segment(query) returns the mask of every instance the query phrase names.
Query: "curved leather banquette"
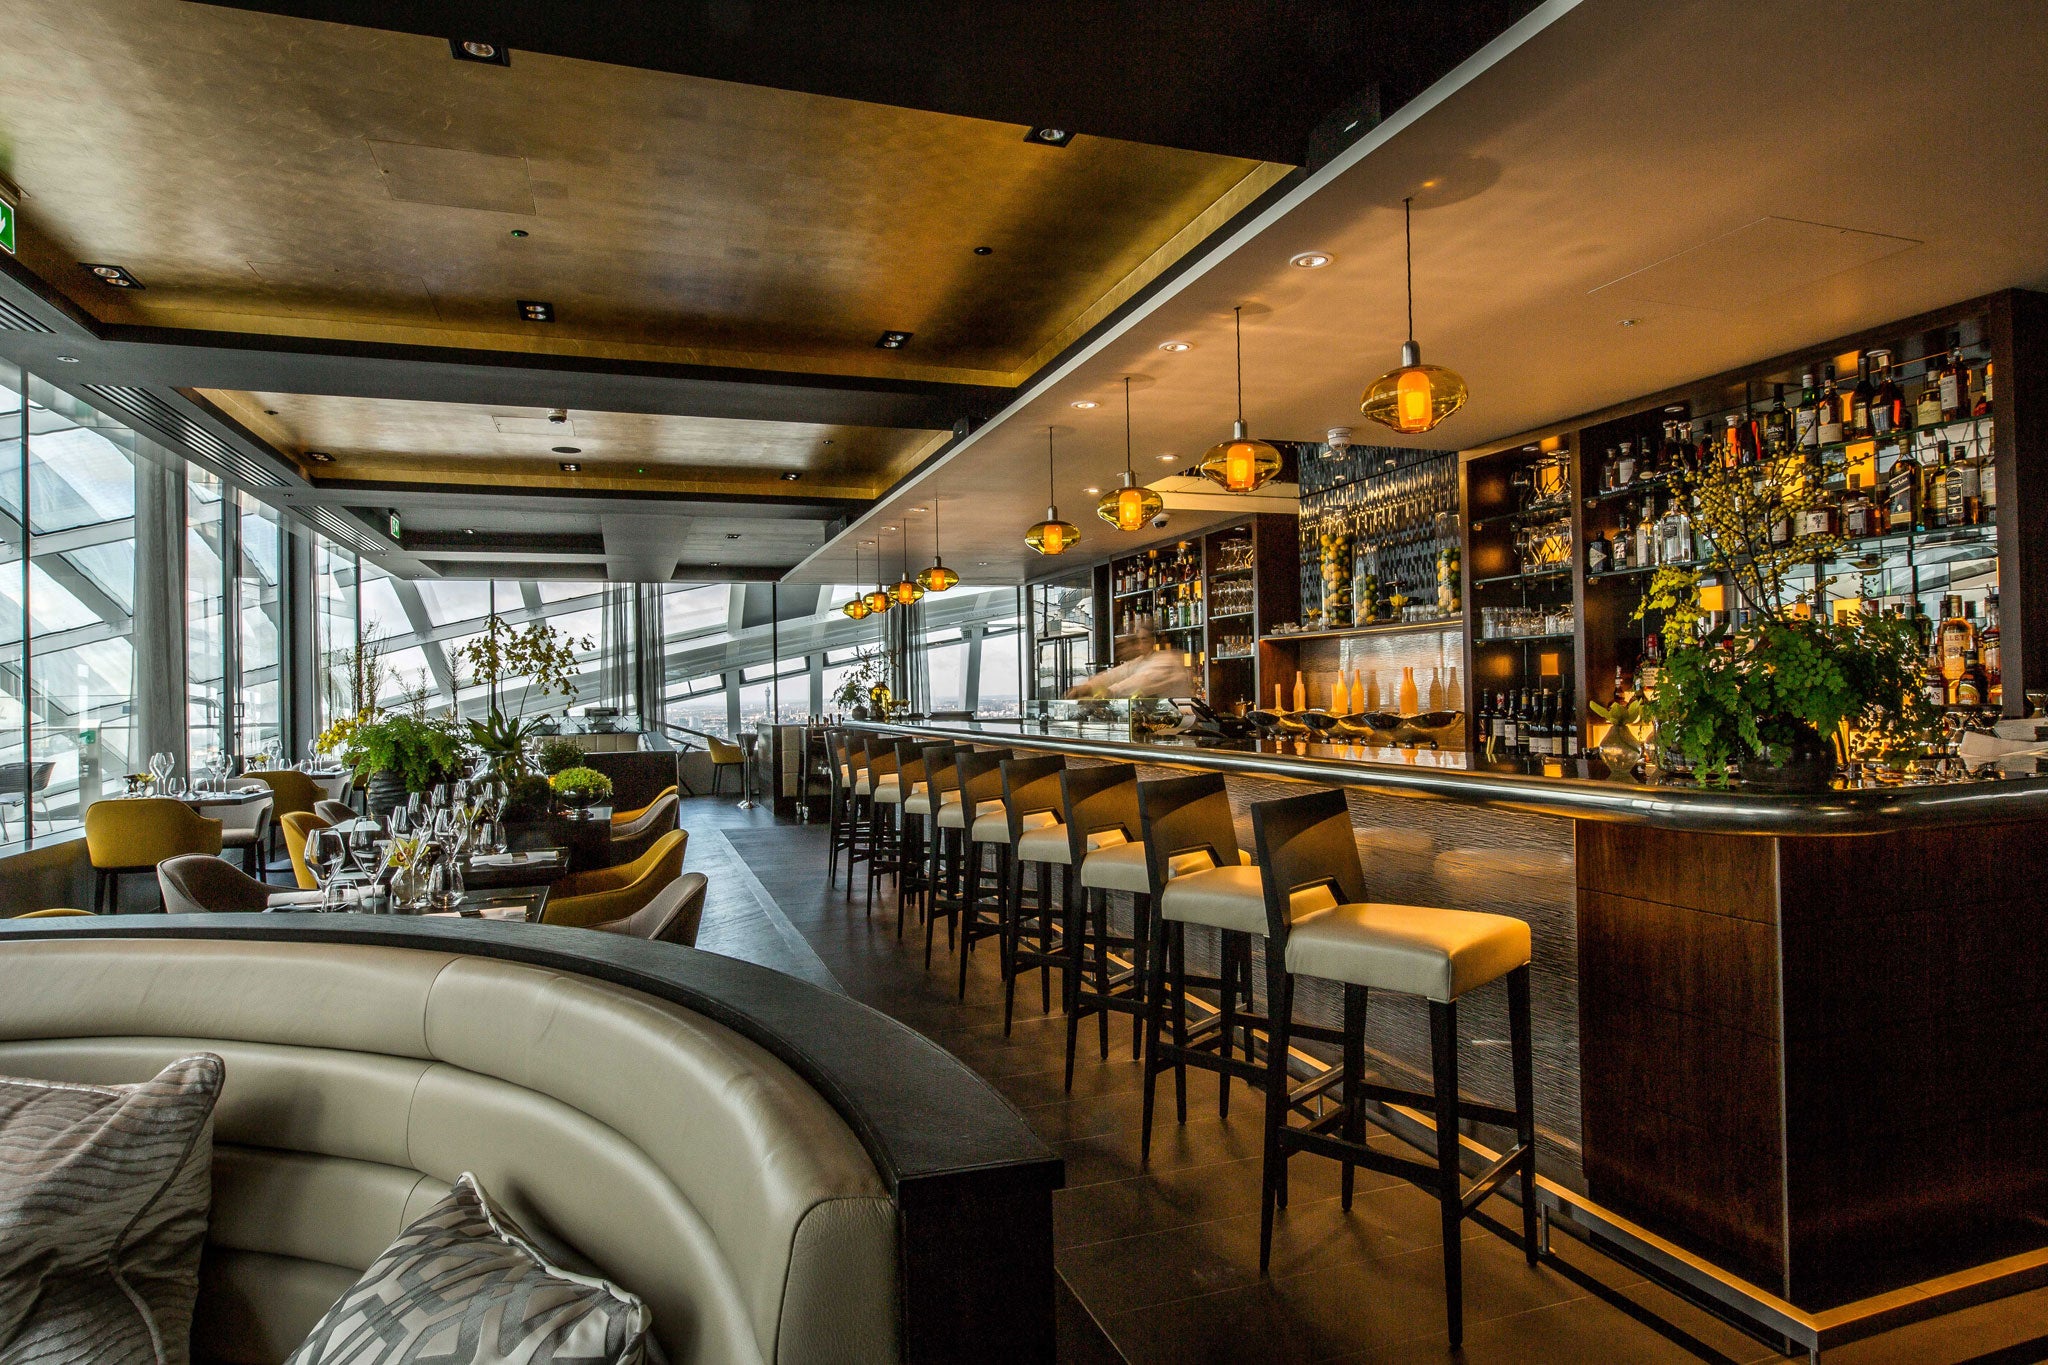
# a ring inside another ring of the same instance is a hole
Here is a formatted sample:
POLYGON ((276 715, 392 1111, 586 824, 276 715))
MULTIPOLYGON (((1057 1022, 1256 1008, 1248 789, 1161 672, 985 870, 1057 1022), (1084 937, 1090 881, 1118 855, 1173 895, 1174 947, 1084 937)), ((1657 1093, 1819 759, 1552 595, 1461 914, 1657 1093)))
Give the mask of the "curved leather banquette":
POLYGON ((213 1211, 193 1338, 196 1359, 240 1363, 280 1362, 394 1236, 467 1170, 563 1263, 604 1275, 646 1299, 670 1361, 749 1365, 898 1360, 896 1209, 873 1162, 845 1120, 788 1066, 753 1042, 700 1014, 650 995, 552 967, 418 948, 331 942, 13 938, 0 947, 0 1073, 100 1083, 143 1080, 176 1056, 203 1049, 226 1059, 226 1082, 216 1113, 213 1211))

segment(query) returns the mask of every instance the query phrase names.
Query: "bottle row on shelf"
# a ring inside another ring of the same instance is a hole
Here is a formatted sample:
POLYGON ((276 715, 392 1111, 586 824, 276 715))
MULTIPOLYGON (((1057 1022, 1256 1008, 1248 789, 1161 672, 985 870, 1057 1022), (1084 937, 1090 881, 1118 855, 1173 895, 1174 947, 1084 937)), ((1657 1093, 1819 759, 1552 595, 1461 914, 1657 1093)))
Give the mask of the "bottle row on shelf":
POLYGON ((1254 652, 1255 638, 1247 628, 1217 634, 1212 637, 1213 658, 1218 661, 1250 658, 1254 652))
POLYGON ((1479 616, 1479 637, 1482 641, 1565 636, 1573 633, 1576 623, 1574 609, 1570 601, 1559 604, 1532 606, 1481 606, 1479 616))
POLYGON ((1581 754, 1578 713, 1570 703, 1568 690, 1542 687, 1481 694, 1476 719, 1478 741, 1489 759, 1530 757, 1543 758, 1571 758, 1581 754))
POLYGON ((1117 604, 1114 619, 1115 632, 1120 638, 1148 631, 1153 632, 1196 629, 1202 625, 1206 616, 1201 582, 1178 583, 1149 599, 1135 599, 1117 604))
POLYGON ((1112 569, 1112 593, 1120 597, 1196 583, 1202 578, 1199 547, 1191 542, 1184 541, 1164 553, 1157 549, 1150 550, 1143 556, 1117 562, 1112 569))

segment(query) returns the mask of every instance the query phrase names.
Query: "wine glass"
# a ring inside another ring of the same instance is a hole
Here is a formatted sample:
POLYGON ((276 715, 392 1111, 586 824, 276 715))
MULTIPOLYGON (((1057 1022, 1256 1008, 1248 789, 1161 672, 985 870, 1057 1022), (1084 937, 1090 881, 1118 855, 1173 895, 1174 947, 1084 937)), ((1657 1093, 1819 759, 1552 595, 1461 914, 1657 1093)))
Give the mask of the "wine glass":
POLYGON ((349 860, 347 844, 341 833, 332 827, 313 830, 308 839, 305 855, 308 867, 322 889, 321 910, 328 911, 335 909, 340 888, 339 875, 345 870, 349 860))
POLYGON ((391 810, 389 820, 389 832, 395 838, 402 838, 411 832, 413 812, 408 805, 396 805, 391 810))

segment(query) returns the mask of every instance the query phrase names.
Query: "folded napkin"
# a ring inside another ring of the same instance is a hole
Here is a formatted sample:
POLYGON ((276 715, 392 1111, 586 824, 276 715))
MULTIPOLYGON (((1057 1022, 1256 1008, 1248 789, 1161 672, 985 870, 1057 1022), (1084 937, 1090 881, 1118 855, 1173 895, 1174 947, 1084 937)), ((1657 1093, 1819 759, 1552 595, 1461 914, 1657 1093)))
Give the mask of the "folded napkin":
POLYGON ((558 855, 556 850, 530 852, 495 853, 472 855, 469 860, 472 867, 513 866, 525 862, 553 862, 558 855))
POLYGON ((268 899, 267 904, 269 908, 318 907, 322 901, 322 892, 318 890, 300 890, 272 893, 268 899))
MULTIPOLYGON (((523 906, 488 906, 482 908, 477 915, 472 917, 490 920, 524 920, 527 912, 523 906)), ((463 917, 459 911, 427 911, 420 917, 443 917, 456 918, 463 917)))

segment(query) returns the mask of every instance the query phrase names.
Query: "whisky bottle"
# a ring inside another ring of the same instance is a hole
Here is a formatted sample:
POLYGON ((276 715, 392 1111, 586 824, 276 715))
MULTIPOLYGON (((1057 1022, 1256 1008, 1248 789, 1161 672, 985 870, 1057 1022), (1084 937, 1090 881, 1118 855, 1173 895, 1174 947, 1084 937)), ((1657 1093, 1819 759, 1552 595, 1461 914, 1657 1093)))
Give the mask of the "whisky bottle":
POLYGON ((1620 446, 1616 469, 1616 488, 1624 488, 1631 486, 1637 479, 1636 459, 1631 441, 1623 441, 1620 446))
POLYGON ((1840 395, 1837 391, 1832 364, 1824 368, 1825 377, 1821 398, 1818 431, 1818 442, 1823 445, 1841 444, 1844 439, 1843 407, 1840 395))
POLYGON ((1876 390, 1871 380, 1871 358, 1867 355, 1859 358, 1857 381, 1850 393, 1846 426, 1850 439, 1861 439, 1875 435, 1871 408, 1875 400, 1876 390))
POLYGON ((1979 657, 1984 677, 1984 699, 1986 705, 2003 706, 1998 592, 1994 589, 1987 595, 1984 624, 1979 640, 1979 657))
POLYGON ((1967 372, 1962 362, 1960 340, 1959 336, 1953 340, 1946 364, 1938 373, 1937 380, 1941 417, 1944 422, 1959 420, 1969 414, 1969 389, 1967 372))
POLYGON ((1920 428, 1930 428, 1940 425, 1942 419, 1938 381, 1931 381, 1920 391, 1913 411, 1914 425, 1920 428))
POLYGON ((1610 566, 1610 549, 1608 539, 1604 533, 1596 530, 1588 542, 1587 553, 1587 571, 1591 574, 1597 574, 1607 571, 1610 566))
POLYGON ((1952 524, 1950 502, 1951 486, 1948 443, 1944 440, 1936 443, 1934 463, 1926 467, 1923 472, 1925 483, 1923 515, 1923 525, 1928 529, 1942 529, 1952 524))
POLYGON ((1872 361, 1875 372, 1875 398, 1870 410, 1872 436, 1885 437, 1898 431, 1905 426, 1904 395, 1891 373, 1891 359, 1888 351, 1872 352, 1872 361))
POLYGON ((1767 410, 1765 418, 1765 448, 1772 457, 1780 456, 1791 448, 1791 419, 1785 403, 1785 384, 1779 383, 1774 385, 1774 396, 1772 406, 1767 410))
POLYGON ((1921 471, 1914 461, 1903 456, 1895 460, 1887 485, 1886 504, 1886 529, 1893 532, 1910 531, 1921 525, 1921 471))
POLYGON ((1643 568, 1655 567, 1656 562, 1656 541, 1655 520, 1652 513, 1650 500, 1646 498, 1640 506, 1637 521, 1633 531, 1632 561, 1636 567, 1643 568))
POLYGON ((1956 685, 1964 674, 1967 655, 1975 648, 1975 630, 1965 614, 1964 603, 1960 596, 1952 595, 1947 599, 1937 638, 1942 676, 1949 685, 1950 700, 1954 700, 1956 685))
POLYGON ((1801 381, 1802 392, 1794 415, 1794 441, 1800 449, 1813 449, 1819 444, 1820 396, 1811 370, 1802 372, 1801 381))

